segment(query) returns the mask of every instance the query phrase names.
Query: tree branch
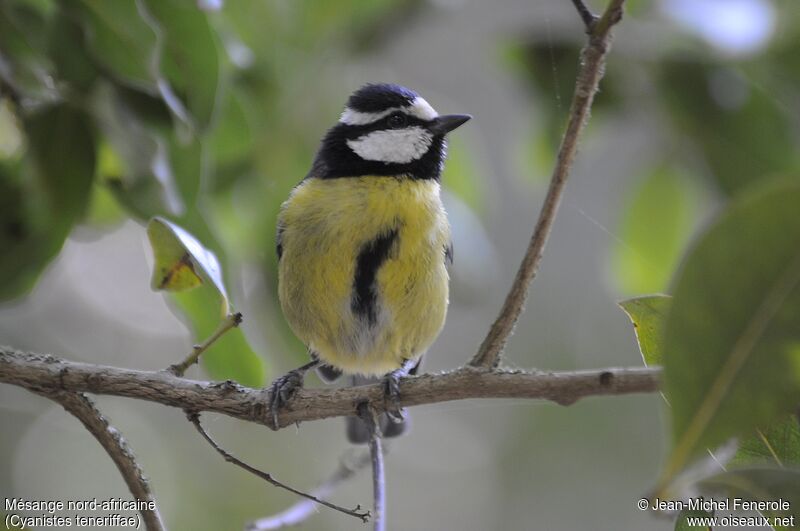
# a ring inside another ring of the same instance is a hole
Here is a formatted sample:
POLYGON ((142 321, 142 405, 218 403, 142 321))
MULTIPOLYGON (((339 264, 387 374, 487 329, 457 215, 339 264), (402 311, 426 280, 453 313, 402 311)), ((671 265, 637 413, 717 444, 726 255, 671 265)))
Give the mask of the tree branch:
POLYGON ((385 481, 385 473, 381 432, 374 413, 371 408, 369 402, 363 402, 358 405, 358 412, 359 416, 364 422, 370 434, 369 439, 369 446, 372 465, 373 485, 373 509, 375 513, 373 523, 373 531, 386 531, 386 504, 385 481))
POLYGON ((350 516, 356 517, 366 523, 370 517, 370 512, 361 510, 360 505, 351 510, 326 501, 308 493, 296 489, 274 478, 271 474, 262 471, 240 460, 219 446, 201 425, 198 413, 193 411, 187 411, 187 418, 192 423, 203 438, 228 462, 232 463, 264 480, 274 486, 286 490, 306 499, 316 503, 338 511, 350 516))
MULTIPOLYGON (((377 414, 383 411, 384 388, 381 384, 337 389, 301 389, 279 415, 279 426, 273 426, 268 389, 254 389, 241 386, 232 381, 216 382, 199 381, 178 377, 164 371, 143 371, 69 361, 48 355, 26 353, 0 346, 0 381, 35 390, 61 390, 127 397, 155 402, 185 410, 214 412, 265 425, 274 429, 300 422, 357 414, 356 405, 368 400, 377 414)), ((586 396, 656 392, 659 386, 660 368, 616 368, 563 372, 492 371, 468 367, 449 372, 409 377, 400 381, 402 407, 473 398, 524 398, 549 400, 566 406, 586 396)))
POLYGON ((498 365, 501 352, 517 321, 524 308, 530 284, 538 271, 544 249, 554 221, 567 179, 575 158, 579 139, 589 116, 593 100, 604 72, 605 57, 610 47, 612 27, 621 20, 623 0, 612 0, 602 17, 596 21, 583 3, 573 0, 583 20, 587 23, 587 15, 592 19, 589 34, 589 41, 581 53, 580 69, 577 78, 566 131, 559 149, 556 163, 542 208, 526 252, 500 313, 470 364, 474 367, 492 368, 498 365))
MULTIPOLYGON (((77 418, 95 438, 105 450, 114 462, 133 496, 136 501, 152 502, 155 507, 156 500, 150 488, 149 483, 128 444, 117 429, 110 425, 108 421, 88 398, 81 393, 51 389, 30 389, 35 392, 60 404, 67 411, 77 418)), ((152 510, 144 509, 140 511, 143 520, 148 531, 162 531, 166 529, 161 519, 158 508, 152 510)))
POLYGON ((580 16, 586 28, 587 33, 591 33, 594 26, 599 17, 593 14, 583 0, 572 0, 574 5, 580 16))
MULTIPOLYGON (((270 531, 298 525, 314 513, 317 506, 316 502, 306 499, 302 499, 287 509, 277 514, 259 519, 251 523, 246 527, 246 531, 270 531)), ((369 452, 362 452, 353 459, 349 461, 344 458, 340 460, 339 467, 328 479, 310 493, 316 498, 327 499, 337 486, 352 477, 360 470, 371 463, 371 456, 369 452)))

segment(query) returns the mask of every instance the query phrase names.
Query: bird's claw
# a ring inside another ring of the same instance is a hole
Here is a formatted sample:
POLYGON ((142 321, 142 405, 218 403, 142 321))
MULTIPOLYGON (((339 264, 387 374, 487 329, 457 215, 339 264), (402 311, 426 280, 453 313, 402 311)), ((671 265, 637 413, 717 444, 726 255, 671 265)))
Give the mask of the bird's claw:
POLYGON ((404 422, 406 419, 405 409, 400 406, 400 379, 405 375, 401 369, 387 374, 384 379, 384 397, 386 409, 386 415, 391 422, 397 424, 404 422))
POLYGON ((286 406, 296 394, 299 389, 303 387, 305 371, 293 370, 276 379, 270 387, 270 410, 272 414, 273 424, 276 430, 279 426, 278 421, 279 411, 286 406))

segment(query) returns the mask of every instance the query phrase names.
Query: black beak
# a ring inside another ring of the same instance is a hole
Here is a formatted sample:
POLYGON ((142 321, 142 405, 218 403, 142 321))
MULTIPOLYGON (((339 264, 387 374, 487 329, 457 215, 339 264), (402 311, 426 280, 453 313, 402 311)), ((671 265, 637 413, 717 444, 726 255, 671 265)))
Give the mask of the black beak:
POLYGON ((429 125, 429 130, 436 135, 443 135, 452 131, 465 123, 471 119, 471 115, 454 114, 452 115, 445 115, 439 116, 432 121, 431 125, 429 125))

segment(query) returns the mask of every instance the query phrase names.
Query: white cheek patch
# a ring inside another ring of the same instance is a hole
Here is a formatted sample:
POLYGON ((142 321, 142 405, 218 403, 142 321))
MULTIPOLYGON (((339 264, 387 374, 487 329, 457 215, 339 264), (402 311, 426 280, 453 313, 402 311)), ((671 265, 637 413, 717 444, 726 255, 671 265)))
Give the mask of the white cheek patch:
POLYGON ((377 161, 389 163, 407 163, 421 158, 429 149, 433 138, 431 133, 420 127, 415 126, 402 129, 390 130, 378 130, 353 140, 348 140, 347 145, 364 160, 377 161))
POLYGON ((425 121, 430 121, 439 115, 424 98, 417 96, 410 105, 401 107, 394 107, 378 112, 371 113, 357 111, 349 107, 346 107, 340 117, 340 123, 357 126, 373 123, 397 111, 401 111, 425 121))

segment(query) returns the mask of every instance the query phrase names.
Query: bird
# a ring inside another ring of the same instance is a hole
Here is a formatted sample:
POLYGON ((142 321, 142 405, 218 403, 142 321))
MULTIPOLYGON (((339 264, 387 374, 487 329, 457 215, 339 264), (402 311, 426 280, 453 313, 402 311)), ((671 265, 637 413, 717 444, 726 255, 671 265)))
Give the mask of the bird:
MULTIPOLYGON (((450 227, 440 196, 440 183, 447 152, 446 135, 472 118, 469 114, 439 115, 426 100, 410 88, 388 83, 369 83, 352 92, 337 123, 324 134, 308 174, 295 186, 281 208, 277 219, 278 291, 281 308, 291 330, 307 347, 312 361, 275 380, 271 386, 270 405, 276 427, 279 412, 303 385, 306 372, 314 367, 326 383, 346 374, 358 385, 383 379, 388 411, 379 418, 383 436, 396 436, 406 430, 406 415, 400 407, 399 380, 418 371, 420 360, 444 327, 449 299, 449 265, 454 261, 450 227)), ((353 443, 365 443, 370 436, 361 418, 349 417, 347 433, 353 443)))

